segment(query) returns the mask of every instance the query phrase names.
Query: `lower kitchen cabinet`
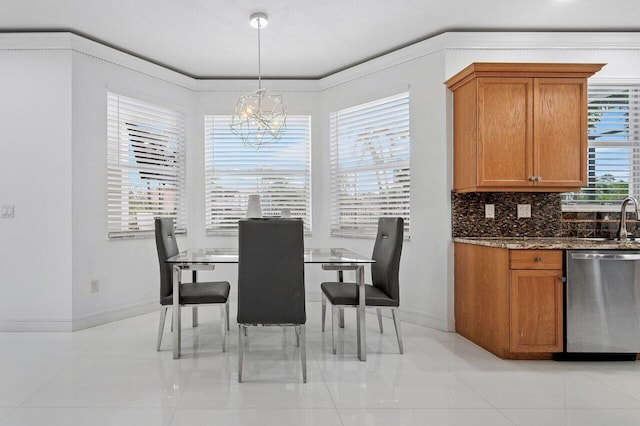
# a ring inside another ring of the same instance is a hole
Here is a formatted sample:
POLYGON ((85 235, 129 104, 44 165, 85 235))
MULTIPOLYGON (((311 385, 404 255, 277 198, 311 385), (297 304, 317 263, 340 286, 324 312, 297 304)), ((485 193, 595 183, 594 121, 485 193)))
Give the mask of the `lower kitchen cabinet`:
POLYGON ((563 321, 562 250, 514 250, 461 243, 455 243, 455 316, 456 332, 502 358, 530 359, 551 358, 551 353, 563 351, 563 321))
POLYGON ((562 270, 511 270, 510 297, 510 352, 558 352, 562 351, 563 336, 562 305, 563 296, 562 285, 562 270))

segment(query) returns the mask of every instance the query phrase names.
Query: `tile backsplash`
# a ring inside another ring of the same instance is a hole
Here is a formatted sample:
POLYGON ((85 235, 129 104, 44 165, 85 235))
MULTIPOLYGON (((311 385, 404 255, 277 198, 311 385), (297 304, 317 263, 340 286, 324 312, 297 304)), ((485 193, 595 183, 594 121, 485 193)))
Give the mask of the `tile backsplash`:
MULTIPOLYGON (((493 192, 471 193, 452 193, 452 237, 567 237, 590 238, 614 238, 617 232, 620 216, 618 212, 561 212, 561 193, 511 193, 493 192), (531 218, 517 218, 517 204, 531 204, 531 218), (485 218, 485 204, 493 204, 495 218, 485 218)), ((640 224, 630 207, 627 211, 627 228, 630 234, 640 238, 640 224)))
POLYGON ((453 237, 560 237, 562 232, 562 214, 559 193, 518 193, 494 192, 456 193, 452 192, 452 229, 453 237), (531 218, 517 218, 517 204, 529 204, 531 208, 531 218), (495 218, 485 218, 485 204, 494 204, 495 218))
MULTIPOLYGON (((615 238, 618 230, 620 216, 620 212, 563 212, 562 227, 562 236, 568 237, 591 238, 615 238)), ((627 230, 629 234, 635 237, 640 237, 640 223, 635 217, 635 213, 629 213, 634 209, 630 208, 627 211, 627 230)))

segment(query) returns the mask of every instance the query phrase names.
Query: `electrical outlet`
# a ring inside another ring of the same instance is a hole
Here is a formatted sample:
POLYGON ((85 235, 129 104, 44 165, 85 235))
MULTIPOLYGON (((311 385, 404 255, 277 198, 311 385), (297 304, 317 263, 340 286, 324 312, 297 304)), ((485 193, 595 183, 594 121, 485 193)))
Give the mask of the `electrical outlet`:
POLYGON ((520 218, 531 218, 531 205, 529 204, 518 204, 517 207, 517 217, 520 218))
POLYGON ((90 283, 91 287, 91 291, 92 293, 96 293, 99 292, 99 280, 95 279, 93 281, 92 279, 90 283))
POLYGON ((15 216, 15 206, 13 205, 2 205, 0 213, 0 218, 14 218, 15 216))
POLYGON ((485 204, 485 218, 495 218, 495 205, 493 204, 485 204))

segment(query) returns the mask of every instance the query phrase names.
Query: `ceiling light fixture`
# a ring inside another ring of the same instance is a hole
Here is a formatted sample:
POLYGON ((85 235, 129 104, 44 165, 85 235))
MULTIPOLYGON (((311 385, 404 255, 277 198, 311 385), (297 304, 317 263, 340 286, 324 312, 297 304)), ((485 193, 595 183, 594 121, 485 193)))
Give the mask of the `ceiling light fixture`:
POLYGON ((258 30, 258 90, 241 96, 237 102, 230 126, 232 132, 241 138, 243 142, 257 150, 269 143, 276 142, 280 139, 286 128, 286 120, 287 112, 282 100, 282 96, 273 94, 269 90, 261 88, 261 71, 260 30, 268 25, 267 14, 260 12, 250 15, 250 25, 258 30))

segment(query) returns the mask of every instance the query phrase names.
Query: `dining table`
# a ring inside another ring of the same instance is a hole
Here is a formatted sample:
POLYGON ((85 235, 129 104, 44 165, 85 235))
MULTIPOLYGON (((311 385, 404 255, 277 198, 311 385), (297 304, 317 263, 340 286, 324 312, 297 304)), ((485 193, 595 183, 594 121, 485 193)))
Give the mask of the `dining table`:
MULTIPOLYGON (((357 319, 357 356, 362 361, 366 361, 365 287, 364 276, 364 267, 368 264, 375 263, 373 259, 343 248, 304 248, 304 264, 320 264, 323 270, 337 271, 339 281, 342 281, 343 271, 354 271, 358 292, 357 319)), ((197 281, 197 270, 213 270, 217 264, 237 264, 239 260, 238 248, 190 248, 169 258, 165 262, 173 266, 173 329, 172 333, 173 349, 173 359, 179 359, 181 355, 181 335, 180 290, 182 271, 186 270, 193 271, 193 281, 197 281)), ((342 315, 339 322, 343 322, 342 315)))

